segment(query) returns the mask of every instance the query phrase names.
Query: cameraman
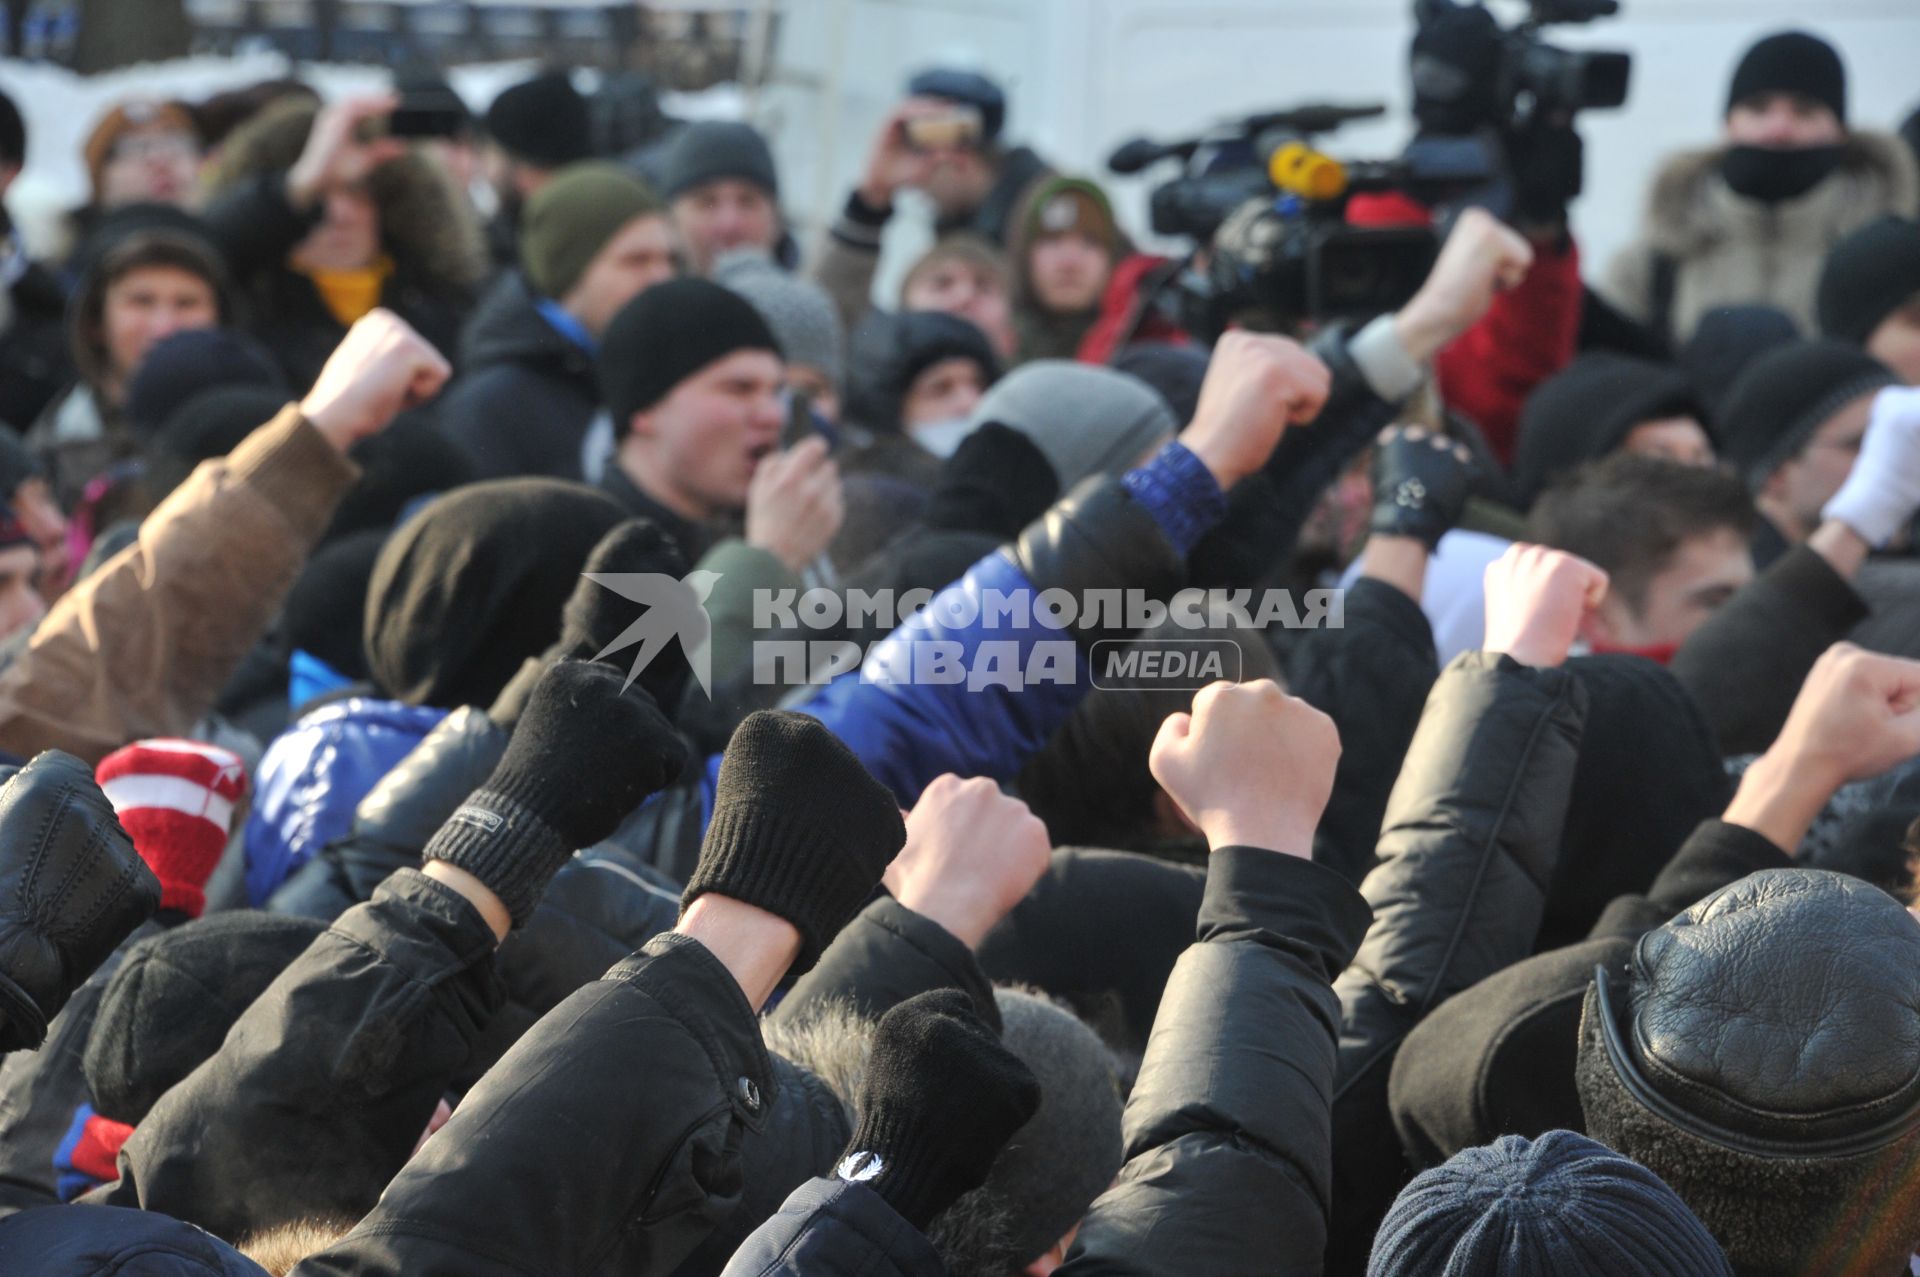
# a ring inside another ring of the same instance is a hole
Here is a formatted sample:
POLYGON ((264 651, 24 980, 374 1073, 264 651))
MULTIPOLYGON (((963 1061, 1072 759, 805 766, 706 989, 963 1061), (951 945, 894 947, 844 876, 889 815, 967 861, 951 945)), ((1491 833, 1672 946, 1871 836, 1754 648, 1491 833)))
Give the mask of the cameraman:
POLYGON ((1774 305, 1794 318, 1805 332, 1815 331, 1814 306, 1818 274, 1829 250, 1848 233, 1884 214, 1912 215, 1920 195, 1913 157, 1894 136, 1847 128, 1846 74, 1838 52, 1824 40, 1803 32, 1784 32, 1765 37, 1747 50, 1734 73, 1728 95, 1721 146, 1671 155, 1656 174, 1639 237, 1612 262, 1602 286, 1607 299, 1671 343, 1683 342, 1706 311, 1716 306, 1756 302, 1774 305))

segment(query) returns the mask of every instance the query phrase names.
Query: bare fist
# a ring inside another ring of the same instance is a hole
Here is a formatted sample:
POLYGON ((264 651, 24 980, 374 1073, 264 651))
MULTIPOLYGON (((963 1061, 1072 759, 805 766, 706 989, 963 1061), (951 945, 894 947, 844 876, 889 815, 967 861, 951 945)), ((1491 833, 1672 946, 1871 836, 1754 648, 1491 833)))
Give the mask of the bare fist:
POLYGON ((1564 662, 1585 616, 1600 604, 1608 588, 1608 575, 1595 565, 1575 555, 1537 545, 1515 543, 1484 571, 1485 619, 1484 650, 1505 653, 1523 665, 1552 668, 1564 662))
POLYGON ((1150 751, 1150 770, 1157 781, 1215 850, 1231 845, 1255 846, 1304 857, 1310 856, 1314 831, 1328 801, 1341 748, 1337 730, 1328 715, 1285 693, 1271 679, 1242 684, 1216 682, 1195 695, 1192 712, 1171 714, 1163 724, 1150 751))
POLYGON ((1469 208, 1459 215, 1421 289, 1396 316, 1395 329, 1408 353, 1422 363, 1475 324, 1488 309, 1496 292, 1518 286, 1531 267, 1534 252, 1524 237, 1481 208, 1469 208))
POLYGON ((745 540, 776 556, 792 571, 801 571, 828 547, 844 518, 843 490, 836 463, 829 458, 826 443, 819 438, 809 438, 786 452, 770 454, 758 464, 750 481, 745 518, 745 540))
POLYGON ((1235 331, 1224 334, 1215 348, 1204 379, 1193 420, 1179 438, 1206 465, 1224 491, 1265 464, 1288 427, 1312 421, 1321 410, 1331 386, 1331 373, 1322 361, 1295 342, 1280 337, 1235 331))
POLYGON ((1830 647, 1812 668, 1773 747, 1767 752, 1791 758, 1794 770, 1809 773, 1831 788, 1876 776, 1920 753, 1920 662, 1872 653, 1846 642, 1830 647))
POLYGON ((393 312, 377 308, 356 322, 329 358, 314 385, 301 404, 302 413, 336 449, 345 452, 355 441, 384 429, 398 413, 432 398, 448 380, 452 369, 436 349, 393 312))
POLYGON ((883 883, 899 903, 940 924, 970 948, 976 948, 989 931, 1029 892, 1048 867, 1051 845, 1045 826, 1021 800, 1003 794, 994 782, 984 778, 962 779, 949 773, 932 781, 906 819, 907 841, 883 875, 883 883))

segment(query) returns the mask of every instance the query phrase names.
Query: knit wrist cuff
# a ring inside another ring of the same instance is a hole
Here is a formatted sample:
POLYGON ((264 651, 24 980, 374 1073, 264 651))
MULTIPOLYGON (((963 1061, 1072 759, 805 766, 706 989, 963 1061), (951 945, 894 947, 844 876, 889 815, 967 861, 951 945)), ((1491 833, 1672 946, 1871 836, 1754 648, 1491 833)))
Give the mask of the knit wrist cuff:
POLYGON ((425 860, 441 860, 467 871, 489 888, 503 903, 516 929, 524 925, 540 901, 550 880, 575 850, 569 841, 524 805, 494 790, 480 789, 454 811, 422 852, 425 860))
POLYGON ((709 827, 698 865, 682 896, 682 910, 708 891, 761 908, 790 922, 802 935, 801 952, 790 970, 797 975, 812 967, 823 950, 869 898, 884 866, 862 863, 851 841, 835 837, 819 822, 788 820, 783 813, 756 805, 734 804, 718 808, 709 827))
POLYGON ((946 1174, 948 1167, 936 1140, 906 1115, 882 1105, 863 1115, 835 1175, 846 1182, 863 1183, 876 1192, 906 1221, 922 1231, 966 1190, 946 1174))
POLYGON ((1126 490, 1148 510, 1177 554, 1184 558, 1207 532, 1225 517, 1228 499, 1211 473, 1192 451, 1175 440, 1163 446, 1149 462, 1127 473, 1121 481, 1126 490))
POLYGON ((1382 315, 1371 321, 1348 341, 1347 352, 1375 395, 1389 403, 1398 404, 1411 396, 1425 380, 1426 370, 1403 346, 1393 325, 1393 315, 1382 315))

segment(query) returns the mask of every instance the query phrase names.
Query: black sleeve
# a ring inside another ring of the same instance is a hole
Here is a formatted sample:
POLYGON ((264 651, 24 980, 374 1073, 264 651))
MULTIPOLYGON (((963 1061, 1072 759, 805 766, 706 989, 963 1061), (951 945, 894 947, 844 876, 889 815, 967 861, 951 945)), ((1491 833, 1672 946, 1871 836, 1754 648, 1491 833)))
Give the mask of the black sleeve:
POLYGON ((276 891, 267 904, 272 911, 329 920, 370 896, 397 868, 418 867, 422 850, 444 821, 486 779, 504 751, 509 736, 475 707, 462 707, 447 716, 357 804, 350 832, 329 844, 276 891))
POLYGON ((230 1240, 298 1219, 356 1219, 368 1210, 417 1143, 448 1084, 501 999, 493 968, 494 934, 470 903, 449 888, 417 872, 402 869, 367 902, 348 911, 281 974, 233 1026, 219 1052, 161 1097, 120 1152, 118 1181, 83 1200, 164 1212, 230 1240))
POLYGON ((727 969, 699 942, 671 933, 660 937, 544 1017, 467 1095, 453 1117, 395 1177, 378 1203, 344 1239, 301 1265, 301 1277, 532 1277, 537 1274, 668 1273, 738 1204, 744 1187, 738 1150, 743 1131, 764 1126, 776 1085, 753 1011, 727 969))
POLYGON ((1417 602, 1386 582, 1362 577, 1345 593, 1344 627, 1307 630, 1293 649, 1286 674, 1291 692, 1332 717, 1339 731, 1342 751, 1330 800, 1315 837, 1315 858, 1357 884, 1372 867, 1389 794, 1439 672, 1431 626, 1417 602))
POLYGON ((1531 953, 1558 853, 1586 711, 1585 690, 1567 670, 1523 667, 1504 655, 1475 651, 1456 657, 1434 686, 1388 804, 1378 850, 1380 862, 1360 888, 1376 919, 1353 962, 1335 984, 1342 1006, 1339 1082, 1335 1092, 1336 1228, 1330 1267, 1337 1271, 1364 1260, 1377 1221, 1407 1176, 1386 1103, 1390 1068, 1403 1038, 1434 1006, 1531 953))
POLYGON ((1126 1161, 1115 1184, 1092 1205, 1060 1275, 1117 1274, 1320 1273, 1332 1189, 1330 1113, 1339 1007, 1329 983, 1346 963, 1367 926, 1368 912, 1350 884, 1311 861, 1253 848, 1224 848, 1213 853, 1194 946, 1178 961, 1123 1119, 1126 1161))
POLYGON ((1869 613, 1864 601, 1821 555, 1803 545, 1794 547, 1735 595, 1684 643, 1669 666, 1700 706, 1724 756, 1763 752, 1777 736, 1812 665, 1832 644, 1841 640, 1869 613))
POLYGON ((869 903, 830 943, 815 966, 798 980, 770 1018, 786 1023, 800 1023, 829 1001, 848 1003, 861 1015, 876 1020, 892 1007, 920 993, 939 988, 956 988, 968 993, 982 1018, 998 1030, 999 1017, 991 986, 968 947, 940 925, 885 895, 869 903))

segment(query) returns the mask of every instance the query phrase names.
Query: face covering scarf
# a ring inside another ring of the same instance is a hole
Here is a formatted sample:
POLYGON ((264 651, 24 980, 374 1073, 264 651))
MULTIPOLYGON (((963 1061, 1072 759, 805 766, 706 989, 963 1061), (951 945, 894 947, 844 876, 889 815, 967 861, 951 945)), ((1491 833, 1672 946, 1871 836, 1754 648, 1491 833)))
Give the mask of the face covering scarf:
POLYGON ((1722 174, 1730 187, 1741 196, 1768 204, 1774 204, 1803 196, 1838 167, 1844 152, 1842 145, 1790 149, 1749 146, 1733 146, 1728 149, 1722 160, 1722 174))

